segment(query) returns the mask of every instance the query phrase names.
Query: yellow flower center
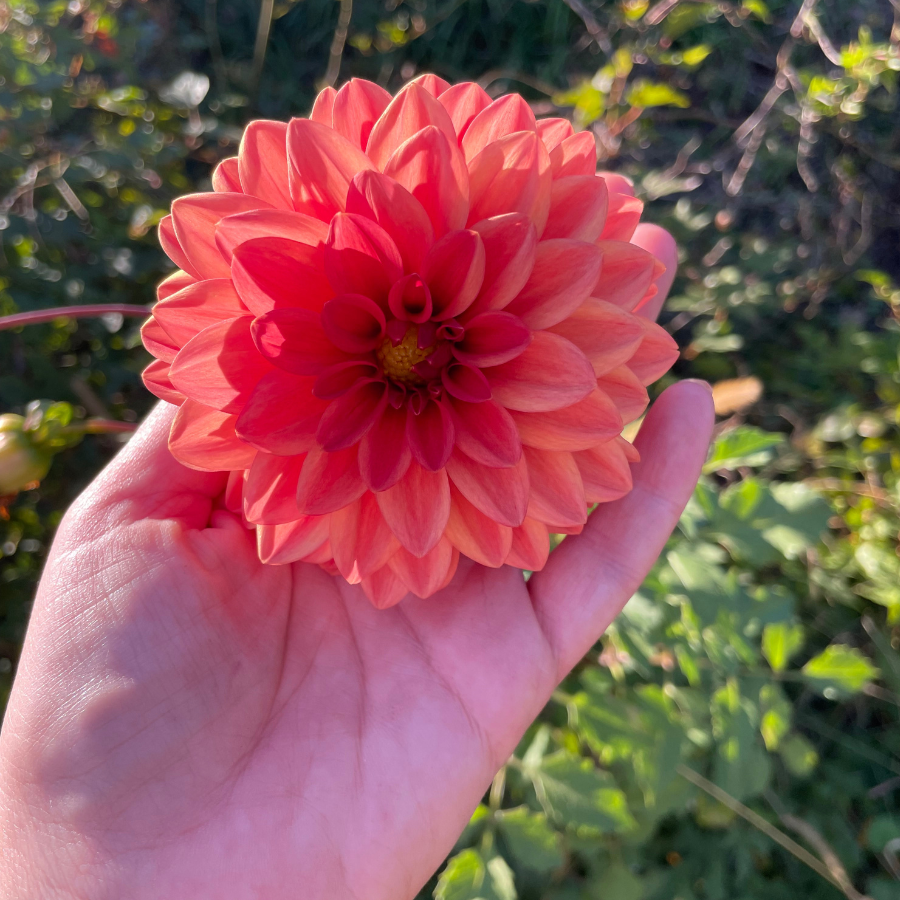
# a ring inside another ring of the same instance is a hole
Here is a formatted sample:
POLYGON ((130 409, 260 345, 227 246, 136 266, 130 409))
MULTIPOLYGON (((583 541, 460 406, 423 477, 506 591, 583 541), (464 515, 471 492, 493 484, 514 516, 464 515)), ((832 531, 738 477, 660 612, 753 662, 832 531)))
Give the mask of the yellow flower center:
POLYGON ((381 363, 385 376, 396 382, 408 385, 416 385, 425 384, 424 380, 412 370, 413 366, 425 360, 435 349, 434 345, 421 349, 417 346, 418 330, 415 325, 410 325, 400 343, 394 346, 390 338, 386 338, 375 354, 381 363))

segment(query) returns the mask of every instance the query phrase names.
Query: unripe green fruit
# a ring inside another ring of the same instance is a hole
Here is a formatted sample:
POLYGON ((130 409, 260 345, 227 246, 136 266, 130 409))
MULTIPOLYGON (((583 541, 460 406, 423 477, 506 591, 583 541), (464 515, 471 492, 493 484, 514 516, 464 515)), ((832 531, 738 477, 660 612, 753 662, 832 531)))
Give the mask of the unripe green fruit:
POLYGON ((22 417, 5 414, 0 417, 0 496, 13 495, 41 481, 48 473, 51 463, 51 455, 37 449, 21 429, 22 417))

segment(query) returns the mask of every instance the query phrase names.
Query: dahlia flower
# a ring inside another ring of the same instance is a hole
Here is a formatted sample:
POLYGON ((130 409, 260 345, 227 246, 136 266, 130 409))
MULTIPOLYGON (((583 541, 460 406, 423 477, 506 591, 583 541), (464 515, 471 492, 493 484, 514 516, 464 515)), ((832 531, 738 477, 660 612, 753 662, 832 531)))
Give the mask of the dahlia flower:
POLYGON ((539 570, 548 558, 550 533, 578 533, 591 506, 627 494, 636 451, 619 435, 649 402, 645 387, 666 371, 678 355, 671 337, 633 311, 654 294, 664 265, 630 241, 641 214, 641 203, 621 189, 623 181, 596 175, 595 138, 558 118, 539 119, 516 93, 493 100, 475 83, 451 85, 430 74, 405 86, 395 97, 362 79, 320 93, 308 119, 250 122, 236 158, 225 159, 213 173, 213 191, 178 198, 159 226, 160 242, 179 270, 164 281, 142 339, 156 359, 143 374, 150 391, 179 407, 168 442, 173 455, 188 467, 230 473, 224 502, 256 531, 259 556, 264 563, 310 562, 361 586, 374 605, 387 608, 410 592, 426 598, 450 582, 461 554, 485 566, 539 570))

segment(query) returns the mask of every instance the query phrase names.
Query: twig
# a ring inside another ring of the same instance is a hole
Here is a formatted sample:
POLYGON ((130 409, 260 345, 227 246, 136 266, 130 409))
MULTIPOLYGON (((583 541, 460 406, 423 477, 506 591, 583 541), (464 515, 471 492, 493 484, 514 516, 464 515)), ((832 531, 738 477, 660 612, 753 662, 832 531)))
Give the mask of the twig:
POLYGON ((337 24, 330 49, 328 64, 325 75, 322 80, 321 87, 334 86, 339 76, 343 53, 347 37, 353 9, 352 0, 340 0, 340 9, 337 24))
POLYGON ((767 125, 764 118, 755 128, 750 135, 750 140, 734 172, 725 187, 726 193, 730 196, 737 196, 741 191, 746 178, 753 166, 765 136, 767 125))
POLYGON ((646 15, 644 19, 645 24, 653 26, 663 21, 666 17, 682 0, 660 0, 646 15))
POLYGON ((591 37, 601 50, 607 54, 612 54, 612 46, 607 34, 597 21, 593 14, 585 5, 581 0, 565 0, 566 4, 582 21, 591 37))
POLYGON ((260 11, 251 72, 251 93, 255 96, 258 90, 266 54, 274 9, 274 0, 261 0, 260 11))
POLYGON ((47 322, 63 318, 74 318, 97 317, 113 313, 144 318, 150 314, 150 307, 141 305, 121 304, 92 304, 94 305, 66 306, 18 313, 6 316, 0 317, 0 331, 6 330, 21 326, 47 322))
POLYGON ((835 887, 842 889, 841 885, 823 863, 805 848, 778 829, 764 818, 694 770, 680 763, 675 769, 679 774, 744 819, 781 846, 835 887))
POLYGON ((815 39, 823 53, 835 66, 842 66, 843 62, 840 54, 835 48, 821 26, 817 17, 810 12, 807 15, 804 22, 815 39))
POLYGON ((854 266, 872 243, 872 224, 873 200, 871 194, 866 191, 861 202, 860 217, 860 225, 861 229, 859 238, 852 248, 843 254, 845 263, 849 266, 854 266))

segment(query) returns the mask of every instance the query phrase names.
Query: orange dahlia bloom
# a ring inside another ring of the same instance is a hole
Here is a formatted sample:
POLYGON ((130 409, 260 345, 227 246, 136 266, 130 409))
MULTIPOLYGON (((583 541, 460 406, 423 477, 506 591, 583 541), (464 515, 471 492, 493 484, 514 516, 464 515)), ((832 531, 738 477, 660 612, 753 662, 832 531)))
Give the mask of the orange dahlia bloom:
POLYGON ((257 531, 259 555, 267 563, 311 562, 358 584, 379 608, 394 604, 410 591, 425 598, 449 583, 461 553, 484 565, 539 570, 548 557, 550 532, 578 533, 591 505, 619 498, 631 488, 629 464, 637 454, 619 434, 649 402, 645 387, 666 371, 678 355, 674 342, 661 328, 633 313, 653 293, 664 266, 631 242, 642 204, 596 173, 595 138, 558 118, 537 120, 523 98, 511 93, 494 101, 475 83, 451 85, 430 74, 407 85, 395 96, 362 79, 320 94, 308 119, 250 122, 236 158, 223 161, 213 175, 214 191, 178 198, 158 230, 163 249, 180 270, 165 280, 142 338, 155 359, 143 375, 149 390, 180 407, 170 434, 170 451, 188 467, 230 473, 225 502, 257 531))

